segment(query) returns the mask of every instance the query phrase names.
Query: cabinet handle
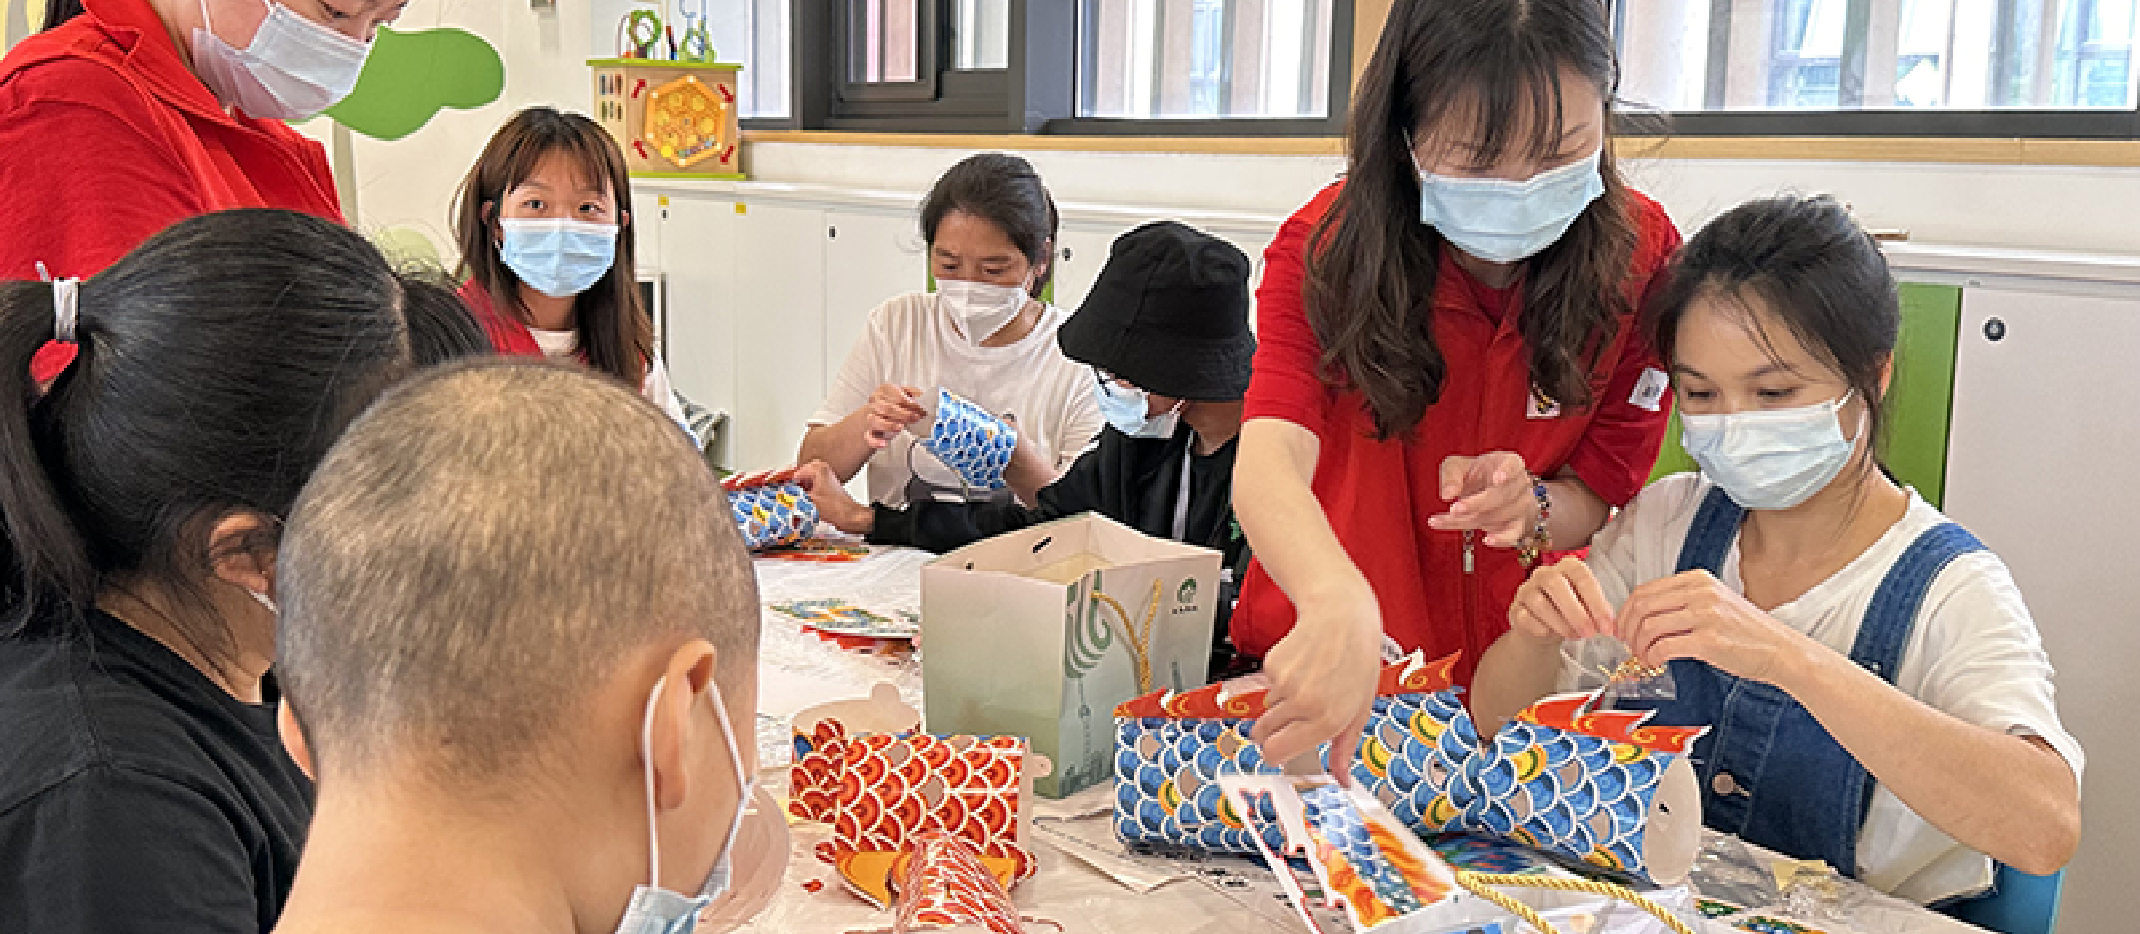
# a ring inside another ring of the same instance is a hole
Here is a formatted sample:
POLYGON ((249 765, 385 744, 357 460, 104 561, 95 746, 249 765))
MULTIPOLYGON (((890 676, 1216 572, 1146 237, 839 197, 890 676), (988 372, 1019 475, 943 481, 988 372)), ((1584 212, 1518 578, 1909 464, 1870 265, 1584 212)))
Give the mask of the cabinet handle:
POLYGON ((838 235, 836 226, 834 227, 828 227, 828 238, 836 240, 838 235))
POLYGON ((1983 333, 1986 339, 1991 342, 2000 342, 2007 334, 2007 325, 2000 317, 1989 317, 1983 325, 1983 333))
POLYGON ((1073 253, 1072 249, 1066 246, 1061 249, 1061 257, 1064 261, 1068 261, 1072 259, 1073 253))

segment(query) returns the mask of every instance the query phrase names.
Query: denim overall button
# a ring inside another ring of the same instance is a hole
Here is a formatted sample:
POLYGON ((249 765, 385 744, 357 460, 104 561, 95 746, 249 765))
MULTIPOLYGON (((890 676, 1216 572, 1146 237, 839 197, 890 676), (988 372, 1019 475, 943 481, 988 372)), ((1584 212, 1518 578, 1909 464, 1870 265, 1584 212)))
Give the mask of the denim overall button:
POLYGON ((1745 793, 1731 773, 1719 771, 1712 779, 1712 789, 1716 794, 1724 796, 1735 796, 1745 793))

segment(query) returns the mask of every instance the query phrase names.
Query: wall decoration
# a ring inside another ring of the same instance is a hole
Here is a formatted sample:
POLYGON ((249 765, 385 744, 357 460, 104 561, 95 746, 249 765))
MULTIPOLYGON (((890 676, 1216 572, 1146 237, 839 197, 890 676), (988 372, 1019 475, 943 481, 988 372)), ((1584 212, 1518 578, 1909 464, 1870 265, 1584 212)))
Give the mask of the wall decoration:
POLYGON ((357 85, 351 94, 325 113, 354 132, 384 140, 402 140, 426 125, 442 108, 475 109, 499 100, 504 86, 504 66, 498 52, 481 36, 456 28, 404 31, 381 27, 357 85))

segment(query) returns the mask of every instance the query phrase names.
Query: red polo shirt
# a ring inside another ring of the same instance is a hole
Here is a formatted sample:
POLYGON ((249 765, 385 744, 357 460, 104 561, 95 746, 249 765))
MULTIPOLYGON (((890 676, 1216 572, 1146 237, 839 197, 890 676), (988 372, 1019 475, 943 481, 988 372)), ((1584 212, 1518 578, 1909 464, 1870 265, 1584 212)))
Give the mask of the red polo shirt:
MULTIPOLYGON (((1517 326, 1521 287, 1491 290, 1463 271, 1446 249, 1437 277, 1432 326, 1449 374, 1410 440, 1377 441, 1364 396, 1326 384, 1318 376, 1322 350, 1303 309, 1304 258, 1310 236, 1343 185, 1329 186, 1287 220, 1266 252, 1266 272, 1258 294, 1258 346, 1244 417, 1285 419, 1315 432, 1320 448, 1312 488, 1339 539, 1376 593, 1387 633, 1407 650, 1424 650, 1430 658, 1462 650, 1458 682, 1467 684, 1479 655, 1507 628, 1506 610, 1525 573, 1512 550, 1475 546, 1475 573, 1462 569, 1460 533, 1431 530, 1426 520, 1448 508, 1439 495, 1440 465, 1448 456, 1514 450, 1537 475, 1550 476, 1567 467, 1610 504, 1623 505, 1640 489, 1651 470, 1667 424, 1669 395, 1653 409, 1636 402, 1638 384, 1653 390, 1662 369, 1632 310, 1621 318, 1615 342, 1599 359, 1597 406, 1533 418, 1528 348, 1517 326), (1645 384, 1645 370, 1660 370, 1645 384)), ((1231 628, 1238 648, 1262 657, 1295 624, 1295 609, 1259 563, 1248 568, 1231 628)), ((1679 243, 1678 233, 1660 206, 1631 192, 1640 235, 1625 287, 1639 308, 1679 243)))
MULTIPOLYGON (((93 276, 159 230, 190 216, 231 208, 268 207, 299 210, 342 221, 337 195, 323 148, 276 120, 258 120, 226 110, 185 64, 164 23, 145 0, 86 0, 86 12, 57 28, 26 38, 0 60, 0 202, 11 206, 0 214, 0 279, 34 279, 41 260, 52 276, 93 276)), ((46 345, 33 361, 32 372, 40 381, 55 377, 74 356, 70 345, 46 345)))

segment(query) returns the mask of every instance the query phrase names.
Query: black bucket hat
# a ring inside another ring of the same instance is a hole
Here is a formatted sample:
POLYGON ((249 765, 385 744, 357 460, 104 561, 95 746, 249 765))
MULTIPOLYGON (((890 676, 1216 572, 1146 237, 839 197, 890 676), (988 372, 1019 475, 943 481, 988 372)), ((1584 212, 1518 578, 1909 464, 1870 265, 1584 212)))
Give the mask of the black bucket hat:
POLYGON ((1250 261, 1239 249, 1226 241, 1177 222, 1159 221, 1138 227, 1114 240, 1107 262, 1078 310, 1061 327, 1057 336, 1062 351, 1073 360, 1097 367, 1153 394, 1194 401, 1238 401, 1246 395, 1256 343, 1248 325, 1250 261))

